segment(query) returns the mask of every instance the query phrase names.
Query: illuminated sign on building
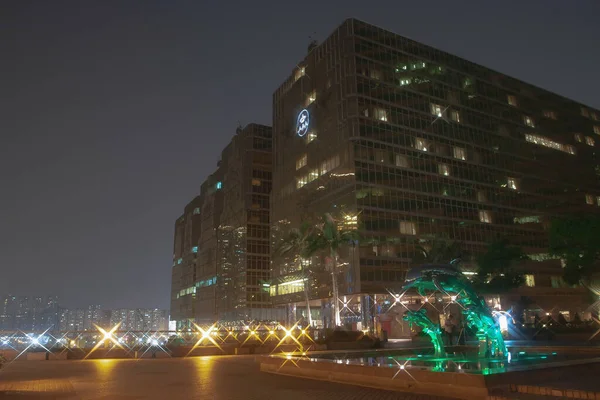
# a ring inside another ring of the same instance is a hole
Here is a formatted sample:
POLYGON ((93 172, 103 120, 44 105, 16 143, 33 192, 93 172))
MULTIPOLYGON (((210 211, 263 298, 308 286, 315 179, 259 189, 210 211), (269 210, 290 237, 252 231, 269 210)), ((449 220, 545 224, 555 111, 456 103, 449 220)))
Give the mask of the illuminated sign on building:
POLYGON ((298 114, 296 128, 296 131, 297 135, 301 137, 305 135, 307 133, 309 126, 310 118, 308 110, 304 109, 298 114))

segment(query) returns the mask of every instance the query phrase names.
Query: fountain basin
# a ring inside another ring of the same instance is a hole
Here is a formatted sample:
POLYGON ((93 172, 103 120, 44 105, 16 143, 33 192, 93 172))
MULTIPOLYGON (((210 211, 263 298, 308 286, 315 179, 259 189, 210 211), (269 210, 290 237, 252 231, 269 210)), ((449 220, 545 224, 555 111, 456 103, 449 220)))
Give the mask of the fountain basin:
POLYGON ((559 380, 576 380, 583 375, 600 374, 600 348, 548 347, 539 348, 517 347, 510 348, 511 360, 483 359, 477 357, 476 347, 462 346, 449 349, 449 356, 441 358, 433 356, 431 349, 414 349, 338 352, 318 352, 302 354, 298 353, 259 357, 261 371, 364 386, 383 389, 467 399, 486 399, 491 395, 508 392, 511 385, 543 385, 559 380))

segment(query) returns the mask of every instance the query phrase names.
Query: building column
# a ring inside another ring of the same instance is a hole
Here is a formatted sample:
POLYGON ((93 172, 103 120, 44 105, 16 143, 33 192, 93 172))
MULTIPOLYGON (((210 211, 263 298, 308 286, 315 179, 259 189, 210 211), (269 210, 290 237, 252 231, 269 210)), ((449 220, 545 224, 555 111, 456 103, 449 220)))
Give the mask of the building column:
POLYGON ((321 300, 321 317, 324 329, 333 328, 332 323, 333 318, 332 317, 332 309, 331 304, 329 299, 323 299, 325 300, 321 300))
POLYGON ((287 323, 288 327, 291 327, 297 321, 296 316, 297 318, 296 311, 296 303, 292 303, 288 305, 287 310, 287 323))
POLYGON ((374 328, 374 305, 372 296, 368 294, 364 294, 360 296, 361 308, 361 314, 362 330, 368 330, 372 332, 374 328))

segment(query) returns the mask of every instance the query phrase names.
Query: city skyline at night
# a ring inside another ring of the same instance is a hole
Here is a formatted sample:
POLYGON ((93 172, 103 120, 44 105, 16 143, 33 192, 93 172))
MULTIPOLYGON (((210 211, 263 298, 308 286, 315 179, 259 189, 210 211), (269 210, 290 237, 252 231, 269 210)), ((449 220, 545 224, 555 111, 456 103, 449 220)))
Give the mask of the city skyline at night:
POLYGON ((373 8, 361 2, 322 3, 307 1, 291 15, 287 6, 279 5, 260 10, 246 3, 219 5, 208 13, 202 4, 150 1, 142 8, 125 4, 118 8, 100 3, 87 7, 73 2, 37 3, 15 2, 8 7, 3 27, 12 41, 3 42, 2 86, 8 95, 1 99, 3 140, 0 166, 3 195, 0 200, 1 269, 0 292, 34 296, 40 293, 55 293, 69 306, 100 303, 109 308, 169 308, 174 221, 179 211, 199 193, 200 184, 213 172, 220 153, 233 136, 236 126, 254 123, 272 125, 272 94, 303 57, 311 38, 320 43, 346 18, 352 16, 595 108, 600 108, 600 84, 595 78, 600 56, 593 50, 600 31, 593 17, 600 11, 596 1, 580 1, 576 7, 561 1, 506 2, 500 5, 470 1, 459 4, 435 3, 403 5, 392 1, 373 8))

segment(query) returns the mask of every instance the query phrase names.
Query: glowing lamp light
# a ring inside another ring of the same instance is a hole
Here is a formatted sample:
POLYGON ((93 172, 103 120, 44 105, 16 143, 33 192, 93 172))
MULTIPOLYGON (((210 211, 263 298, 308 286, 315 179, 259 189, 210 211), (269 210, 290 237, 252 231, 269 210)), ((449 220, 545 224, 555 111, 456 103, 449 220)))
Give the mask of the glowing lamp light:
POLYGON ((156 340, 152 340, 151 342, 152 346, 156 346, 158 345, 158 341, 156 340))
POLYGON ((296 134, 301 137, 303 137, 308 131, 309 126, 310 122, 310 116, 308 110, 304 109, 298 114, 296 124, 296 134))
POLYGON ((285 357, 289 360, 291 360, 292 357, 291 354, 289 354, 285 357))
POLYGON ((32 345, 37 346, 40 344, 39 341, 39 339, 37 338, 32 338, 31 341, 32 345))
POLYGON ((455 296, 451 296, 451 300, 454 301, 455 301, 457 297, 455 296))
POLYGON ((504 332, 508 331, 508 321, 506 316, 504 315, 500 315, 498 320, 500 328, 501 331, 504 332))
POLYGON ((405 369, 405 366, 404 365, 400 365, 400 369, 403 370, 405 369))
POLYGON ((270 329, 269 334, 273 335, 275 333, 272 329, 271 331, 270 329))

